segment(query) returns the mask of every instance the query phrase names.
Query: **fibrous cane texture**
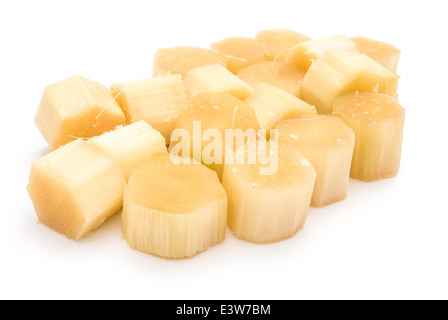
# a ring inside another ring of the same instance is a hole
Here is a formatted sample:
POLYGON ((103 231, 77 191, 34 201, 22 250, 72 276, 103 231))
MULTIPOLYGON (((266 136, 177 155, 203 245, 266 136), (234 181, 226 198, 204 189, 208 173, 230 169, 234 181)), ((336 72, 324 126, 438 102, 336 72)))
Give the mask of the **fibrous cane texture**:
POLYGON ((122 205, 125 182, 121 169, 117 161, 96 146, 85 141, 78 139, 39 159, 33 163, 29 180, 28 191, 40 222, 72 239, 78 240, 99 226, 108 218, 119 211, 122 205))
POLYGON ((183 258, 190 257, 223 241, 225 236, 227 213, 227 196, 217 177, 216 173, 200 164, 173 164, 169 155, 155 155, 152 159, 133 173, 125 190, 122 220, 123 233, 130 247, 137 250, 167 258, 183 258))
POLYGON ((387 178, 396 176, 400 166, 404 124, 405 118, 405 111, 395 98, 385 94, 365 92, 346 94, 338 98, 334 103, 334 114, 346 122, 354 131, 356 135, 356 139, 351 169, 351 177, 357 179, 364 181, 375 181, 383 178, 387 178))
MULTIPOLYGON (((237 238, 256 243, 268 243, 280 241, 292 237, 303 227, 307 217, 316 177, 316 173, 309 161, 297 150, 286 144, 279 144, 278 149, 278 170, 274 172, 262 171, 266 166, 250 155, 250 151, 246 151, 249 162, 242 164, 225 164, 223 179, 223 185, 227 192, 229 200, 228 225, 237 238)), ((267 146, 258 148, 257 153, 272 153, 276 152, 268 142, 267 146)))
POLYGON ((175 123, 180 112, 187 107, 188 101, 186 92, 180 75, 172 75, 168 76, 158 77, 134 81, 115 84, 111 86, 111 91, 115 96, 117 101, 122 107, 126 115, 126 119, 128 124, 142 120, 148 123, 162 134, 168 142, 175 123))
POLYGON ((280 143, 288 143, 302 153, 311 163, 316 171, 317 175, 316 182, 311 203, 315 207, 322 207, 345 199, 348 193, 351 163, 355 141, 355 133, 339 118, 333 116, 311 115, 297 119, 281 121, 275 126, 278 131, 278 139, 280 143))
POLYGON ((70 142, 79 138, 90 138, 111 130, 117 126, 125 124, 125 116, 122 110, 107 88, 98 83, 79 76, 75 76, 53 84, 45 88, 38 110, 35 117, 35 122, 37 126, 50 148, 54 150, 70 142))

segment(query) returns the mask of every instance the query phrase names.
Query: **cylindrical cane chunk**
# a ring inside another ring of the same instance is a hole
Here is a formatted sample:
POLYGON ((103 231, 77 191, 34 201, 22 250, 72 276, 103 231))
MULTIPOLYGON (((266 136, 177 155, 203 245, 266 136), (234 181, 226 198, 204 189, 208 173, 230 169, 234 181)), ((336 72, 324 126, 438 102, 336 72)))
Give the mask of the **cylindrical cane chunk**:
POLYGON ((248 161, 242 163, 226 164, 224 168, 223 185, 227 192, 229 200, 228 225, 237 238, 256 243, 270 243, 280 241, 291 237, 301 229, 307 217, 316 177, 316 173, 311 164, 302 154, 291 146, 286 144, 280 144, 277 151, 271 142, 265 147, 260 146, 254 150, 258 154, 251 155, 248 148, 246 157, 248 161), (263 164, 259 154, 267 156, 269 165, 263 164))
POLYGON ((263 30, 257 33, 255 40, 262 44, 265 50, 266 59, 271 61, 282 62, 285 60, 288 50, 299 43, 304 41, 311 40, 308 36, 300 34, 294 31, 287 29, 270 29, 266 30, 263 30))
POLYGON ((316 114, 317 112, 315 108, 304 101, 284 91, 272 86, 263 83, 257 87, 254 92, 244 101, 255 110, 260 127, 260 128, 269 130, 274 128, 276 123, 281 120, 294 118, 303 115, 316 114))
POLYGON ((125 190, 122 222, 123 220, 123 233, 130 247, 137 250, 167 258, 183 258, 190 257, 223 241, 225 236, 227 211, 227 198, 226 193, 218 179, 216 173, 200 164, 174 164, 171 160, 169 155, 156 155, 133 173, 125 190))
POLYGON ((360 52, 367 55, 378 62, 386 67, 393 72, 397 72, 398 65, 401 53, 401 51, 391 44, 386 43, 379 41, 363 37, 356 37, 350 39, 355 42, 360 52))
POLYGON ((255 112, 249 105, 229 94, 223 93, 202 93, 193 98, 189 107, 179 117, 176 124, 176 129, 174 130, 170 146, 170 151, 176 155, 184 157, 192 157, 197 161, 205 164, 216 172, 221 179, 222 173, 226 150, 230 143, 235 147, 240 143, 244 145, 246 139, 256 139, 259 126, 255 112), (238 134, 237 129, 242 130, 242 134, 238 134), (230 139, 227 137, 230 132, 230 139))
POLYGON ((146 79, 115 84, 111 86, 111 91, 116 97, 117 102, 121 105, 126 116, 126 120, 128 124, 143 120, 150 124, 153 128, 159 131, 165 138, 168 141, 178 116, 181 111, 187 107, 188 101, 186 91, 180 74, 150 78, 146 79))
POLYGON ((189 97, 192 98, 198 94, 203 93, 229 93, 242 100, 248 97, 253 90, 249 85, 221 65, 207 65, 209 66, 200 67, 192 70, 185 76, 184 81, 185 88, 189 97))
POLYGON ((201 48, 186 46, 178 47, 160 49, 154 54, 153 71, 153 76, 162 76, 180 74, 184 77, 192 69, 212 64, 220 64, 226 67, 226 58, 219 53, 211 50, 201 48))
POLYGON ((227 67, 232 73, 236 74, 239 70, 252 64, 258 62, 265 60, 265 54, 263 46, 258 42, 251 38, 237 37, 231 37, 212 44, 212 48, 225 56, 227 60, 227 67))
POLYGON ((35 123, 49 146, 54 150, 78 138, 90 138, 114 129, 116 126, 125 124, 125 116, 121 108, 112 96, 108 89, 99 83, 89 80, 79 76, 74 76, 65 80, 52 84, 45 88, 35 119, 35 123))
POLYGON ((301 99, 315 106, 319 114, 330 114, 332 111, 332 105, 335 99, 344 94, 357 91, 364 92, 375 92, 384 93, 395 96, 397 91, 398 79, 397 75, 385 67, 366 55, 341 49, 326 50, 324 55, 318 59, 312 64, 304 78, 301 91, 301 99))
POLYGON ((122 170, 127 182, 133 170, 146 161, 153 155, 159 153, 167 153, 166 143, 164 138, 158 131, 154 129, 146 122, 142 120, 106 133, 100 136, 90 139, 89 142, 94 144, 102 150, 116 159, 122 170))
POLYGON ((34 162, 32 166, 29 180, 28 191, 33 202, 36 213, 40 221, 52 229, 73 239, 78 240, 100 225, 108 218, 120 210, 122 204, 125 181, 120 167, 117 161, 94 145, 79 139, 68 144, 34 162))
POLYGON ((288 51, 288 53, 285 59, 285 62, 298 66, 302 69, 307 71, 312 64, 312 62, 317 60, 323 56, 327 50, 333 49, 337 48, 353 52, 358 52, 358 48, 354 42, 342 35, 333 36, 305 41, 299 43, 288 51))
POLYGON ((346 122, 355 131, 356 137, 350 177, 364 181, 374 181, 385 178, 396 176, 400 167, 405 112, 396 99, 390 96, 385 94, 365 92, 344 95, 335 100, 333 107, 334 114, 346 122))
POLYGON ((265 83, 283 90, 297 97, 299 97, 301 89, 302 81, 305 75, 305 71, 295 66, 280 62, 264 61, 262 62, 256 63, 240 70, 237 75, 254 89, 258 87, 261 83, 265 83))
POLYGON ((317 174, 316 184, 314 190, 311 205, 315 207, 322 207, 345 199, 348 192, 351 162, 355 140, 355 134, 342 120, 336 117, 330 116, 310 115, 312 116, 305 116, 300 119, 287 120, 277 123, 278 135, 279 142, 284 142, 288 143, 296 148, 311 162, 317 174))

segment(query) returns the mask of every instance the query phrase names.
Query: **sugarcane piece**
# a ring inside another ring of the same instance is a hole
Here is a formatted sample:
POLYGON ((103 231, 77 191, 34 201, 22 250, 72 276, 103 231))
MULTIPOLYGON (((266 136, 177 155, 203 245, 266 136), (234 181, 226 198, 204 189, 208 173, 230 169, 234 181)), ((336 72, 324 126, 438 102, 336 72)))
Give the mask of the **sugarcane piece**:
POLYGON ((401 51, 391 44, 363 37, 355 37, 350 39, 357 45, 360 52, 369 56, 378 62, 386 67, 393 72, 397 72, 401 51))
POLYGON ((302 86, 301 98, 310 104, 315 105, 319 114, 328 114, 332 112, 332 104, 337 97, 346 93, 359 91, 362 92, 376 92, 389 94, 396 97, 398 77, 396 74, 366 55, 341 49, 333 49, 327 51, 322 58, 318 59, 310 68, 305 76, 302 86))
POLYGON ((52 150, 54 150, 78 138, 88 138, 96 136, 113 129, 117 126, 125 124, 125 116, 119 105, 113 98, 108 89, 99 83, 87 79, 80 76, 74 76, 72 77, 47 86, 44 91, 35 118, 35 123, 44 138, 52 150))
MULTIPOLYGON (((174 131, 170 146, 170 151, 176 155, 184 157, 191 157, 198 161, 206 165, 217 173, 220 179, 222 176, 223 165, 225 160, 226 140, 226 130, 235 130, 240 129, 244 132, 248 129, 252 129, 256 139, 257 131, 259 127, 256 115, 253 108, 231 95, 224 93, 203 93, 195 96, 191 101, 190 107, 180 115, 176 124, 176 130, 174 131), (221 141, 217 140, 209 141, 203 135, 210 129, 217 131, 220 135, 221 141), (213 144, 222 152, 215 150, 214 154, 204 152, 206 147, 213 144), (188 135, 185 139, 181 136, 176 135, 179 130, 184 130, 188 135)), ((235 136, 231 140, 235 149, 237 146, 237 141, 235 136)))
POLYGON ((286 144, 279 144, 276 149, 274 142, 268 142, 265 146, 259 145, 256 153, 271 156, 273 162, 277 153, 278 157, 278 171, 271 170, 271 163, 267 165, 259 161, 257 157, 251 155, 249 149, 245 149, 247 161, 243 163, 225 164, 223 178, 223 185, 226 190, 229 200, 228 225, 236 238, 255 243, 270 243, 284 240, 293 236, 303 227, 307 217, 314 186, 316 174, 310 162, 297 150, 286 144))
POLYGON ((295 66, 280 62, 264 61, 262 62, 256 63, 240 70, 237 75, 254 89, 262 83, 265 83, 283 90, 297 97, 301 96, 300 95, 302 82, 306 72, 295 66))
POLYGON ((211 48, 225 56, 227 61, 227 67, 232 73, 236 74, 239 70, 248 66, 254 63, 260 62, 265 60, 265 52, 263 46, 258 42, 251 38, 237 37, 231 37, 212 44, 211 48))
POLYGON ((119 163, 127 182, 133 170, 146 161, 153 155, 159 153, 167 153, 166 143, 164 138, 158 131, 154 129, 146 122, 142 120, 96 137, 89 140, 89 143, 93 143, 102 150, 116 159, 119 163))
POLYGON ((176 47, 160 49, 154 54, 153 69, 153 77, 177 74, 181 74, 183 78, 190 70, 200 67, 212 64, 220 64, 226 67, 226 57, 215 51, 196 47, 186 46, 176 47))
POLYGON ((275 87, 262 83, 254 91, 244 102, 254 108, 261 129, 267 129, 267 137, 269 137, 270 130, 273 129, 276 123, 281 120, 299 117, 302 115, 313 114, 317 114, 315 107, 284 91, 275 87))
POLYGON ((187 107, 188 101, 187 94, 180 75, 168 75, 170 76, 157 77, 134 81, 114 84, 111 87, 111 91, 115 96, 117 101, 122 107, 127 119, 128 124, 142 120, 148 123, 162 134, 168 142, 178 116, 181 111, 187 107))
POLYGON ((297 119, 281 121, 275 127, 278 131, 278 141, 281 143, 288 143, 302 153, 311 163, 316 171, 317 175, 316 182, 311 202, 311 206, 316 207, 323 207, 336 202, 344 200, 347 196, 348 192, 350 174, 350 170, 355 140, 355 134, 352 129, 345 124, 341 119, 330 115, 325 116, 319 115, 309 115, 297 119))
POLYGON ((360 180, 369 182, 396 176, 400 166, 404 124, 405 118, 405 111, 395 98, 385 94, 366 92, 346 94, 336 99, 333 106, 334 115, 339 117, 343 120, 354 130, 356 137, 353 157, 351 169, 351 177, 360 180))
POLYGON ((173 164, 169 155, 160 154, 152 157, 148 162, 137 169, 131 177, 124 193, 124 202, 122 218, 122 227, 124 236, 129 246, 134 249, 166 258, 184 258, 191 257, 223 241, 225 237, 227 213, 227 196, 215 172, 199 164, 173 164))
POLYGON ((296 65, 306 71, 308 70, 312 63, 323 56, 327 50, 334 49, 338 48, 353 52, 359 52, 357 47, 355 43, 348 38, 342 35, 333 36, 317 39, 305 41, 299 43, 288 51, 285 61, 290 64, 296 65))
POLYGON ((307 36, 288 29, 270 29, 266 30, 263 30, 257 33, 255 40, 259 42, 263 47, 265 51, 266 59, 269 61, 284 62, 289 49, 293 47, 299 43, 305 41, 306 41, 311 39, 307 36))
POLYGON ((64 146, 37 160, 32 164, 28 187, 29 194, 40 222, 59 233, 66 235, 70 239, 79 240, 121 209, 125 182, 121 169, 117 161, 94 145, 79 139, 64 146))
POLYGON ((210 65, 194 69, 189 72, 184 79, 184 84, 189 97, 193 97, 200 93, 229 93, 242 100, 244 100, 253 90, 249 85, 235 75, 233 74, 221 65, 210 65))

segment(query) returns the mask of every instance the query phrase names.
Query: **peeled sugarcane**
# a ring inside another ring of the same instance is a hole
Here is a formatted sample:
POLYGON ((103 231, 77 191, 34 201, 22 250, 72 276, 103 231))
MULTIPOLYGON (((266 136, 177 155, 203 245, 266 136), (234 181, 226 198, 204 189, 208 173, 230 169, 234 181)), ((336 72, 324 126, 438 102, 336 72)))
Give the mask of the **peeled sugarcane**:
POLYGON ((270 243, 284 240, 293 236, 303 227, 307 217, 316 177, 316 173, 310 162, 296 149, 287 143, 278 144, 274 141, 259 145, 254 156, 249 149, 241 150, 248 161, 239 164, 237 160, 232 164, 226 164, 224 168, 223 185, 227 192, 229 200, 228 224, 236 238, 256 243, 270 243), (261 154, 272 161, 267 165, 262 159, 261 154), (275 170, 275 161, 277 161, 277 170, 275 170))
POLYGON ((108 218, 119 211, 122 205, 124 187, 126 183, 121 169, 117 160, 105 153, 98 147, 83 140, 78 139, 39 159, 32 164, 28 187, 28 191, 40 222, 72 239, 78 240, 99 226, 108 218))
POLYGON ((396 96, 397 90, 398 76, 394 73, 385 67, 366 55, 341 49, 334 49, 329 50, 310 67, 303 81, 301 95, 302 99, 312 105, 315 105, 319 114, 328 114, 332 112, 332 106, 335 99, 341 95, 351 92, 376 92, 388 94, 392 96, 396 96))
POLYGON ((184 84, 188 94, 192 98, 200 93, 229 93, 242 100, 246 98, 253 90, 249 85, 221 65, 210 65, 194 69, 189 72, 184 79, 184 84))
POLYGON ((348 38, 342 35, 333 36, 322 38, 305 41, 299 43, 288 51, 285 61, 290 64, 295 65, 306 71, 308 70, 312 63, 323 56, 325 52, 331 49, 336 49, 336 48, 354 52, 358 52, 358 48, 354 42, 348 38))
POLYGON ((127 124, 132 123, 137 121, 144 120, 148 123, 155 129, 162 133, 168 143, 175 123, 180 112, 187 107, 188 102, 186 92, 180 75, 168 75, 170 76, 157 77, 115 84, 111 85, 111 92, 115 95, 117 102, 121 105, 126 116, 127 124))
POLYGON ((133 173, 124 192, 124 202, 122 220, 123 233, 130 247, 146 253, 154 254, 166 258, 183 258, 190 257, 223 241, 225 237, 227 213, 227 196, 215 172, 198 163, 186 164, 174 164, 171 160, 169 155, 155 155, 152 159, 133 173))
POLYGON ((354 131, 356 135, 356 139, 351 170, 351 177, 357 179, 364 181, 375 181, 384 178, 392 177, 397 175, 400 166, 404 124, 405 118, 405 111, 395 98, 385 94, 364 92, 359 92, 345 95, 337 98, 333 105, 334 115, 339 117, 347 123, 354 131))
POLYGON ((125 116, 122 110, 107 88, 97 82, 89 80, 80 76, 75 76, 50 85, 45 88, 35 119, 35 123, 49 146, 54 150, 70 142, 79 138, 90 138, 111 130, 117 126, 125 124, 125 116))
POLYGON ((312 199, 311 204, 314 207, 322 207, 345 199, 348 193, 350 172, 352 158, 355 141, 355 133, 343 121, 336 117, 332 116, 310 115, 297 119, 281 121, 276 126, 279 142, 287 142, 302 153, 311 163, 316 171, 317 177, 312 199))
POLYGON ((255 90, 244 102, 254 108, 261 129, 267 129, 267 137, 270 137, 270 130, 273 129, 276 123, 281 120, 298 117, 302 115, 315 114, 317 113, 315 107, 284 91, 266 84, 260 84, 255 90))
POLYGON ((220 179, 222 176, 223 165, 226 157, 226 150, 229 146, 232 152, 239 142, 234 134, 239 132, 235 130, 240 130, 243 145, 245 142, 245 133, 249 128, 248 138, 256 139, 257 137, 259 126, 255 112, 250 106, 229 94, 223 93, 203 93, 195 96, 191 101, 189 108, 184 111, 179 117, 176 124, 176 129, 173 134, 170 146, 170 151, 175 154, 183 157, 192 158, 206 165, 217 173, 220 179))
POLYGON ((255 40, 262 44, 265 51, 266 59, 270 61, 280 62, 284 62, 285 59, 290 48, 294 47, 296 45, 301 42, 306 41, 311 39, 307 36, 288 29, 266 29, 268 30, 263 30, 257 33, 255 40))
POLYGON ((253 64, 245 68, 239 70, 238 77, 246 82, 254 89, 263 83, 279 88, 299 98, 302 85, 302 81, 305 75, 305 71, 295 66, 280 62, 264 61, 253 64))
POLYGON ((265 60, 265 52, 263 46, 258 42, 251 38, 237 37, 231 37, 214 43, 211 45, 212 49, 218 52, 226 57, 228 70, 235 74, 241 69, 246 67, 254 63, 260 62, 265 60))
POLYGON ((139 121, 120 128, 89 140, 89 142, 97 146, 103 151, 115 158, 118 162, 122 170, 127 182, 134 169, 147 160, 153 155, 159 153, 167 153, 166 143, 164 138, 158 131, 154 129, 145 121, 139 121))
POLYGON ((367 55, 378 62, 386 67, 393 72, 397 72, 401 51, 391 44, 363 37, 356 37, 351 39, 357 46, 360 52, 367 55))
POLYGON ((183 77, 191 70, 200 67, 212 64, 220 64, 226 66, 226 57, 215 51, 196 47, 186 46, 176 47, 160 49, 154 54, 153 67, 153 77, 179 74, 183 77))

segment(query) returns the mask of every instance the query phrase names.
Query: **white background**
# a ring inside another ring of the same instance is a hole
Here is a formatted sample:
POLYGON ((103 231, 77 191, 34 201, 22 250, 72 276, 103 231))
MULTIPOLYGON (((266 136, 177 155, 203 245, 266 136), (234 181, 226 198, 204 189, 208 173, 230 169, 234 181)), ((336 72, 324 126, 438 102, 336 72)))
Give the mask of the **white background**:
POLYGON ((0 298, 52 298, 223 299, 299 299, 330 298, 354 299, 381 298, 448 298, 447 132, 447 21, 444 1, 230 1, 0 1, 1 150, 0 273, 0 298), (151 75, 153 53, 159 48, 186 44, 207 47, 212 42, 230 36, 254 36, 259 29, 287 27, 315 38, 340 33, 350 36, 362 35, 393 43, 401 49, 399 98, 407 113, 401 172, 397 178, 370 184, 352 181, 348 200, 323 209, 312 209, 305 228, 292 239, 276 244, 260 246, 237 240, 229 233, 225 242, 189 260, 170 261, 130 250, 121 236, 119 215, 115 217, 90 236, 79 242, 73 242, 39 224, 25 189, 31 162, 49 151, 34 124, 33 118, 45 86, 77 73, 107 85, 114 82, 144 78, 151 75))

